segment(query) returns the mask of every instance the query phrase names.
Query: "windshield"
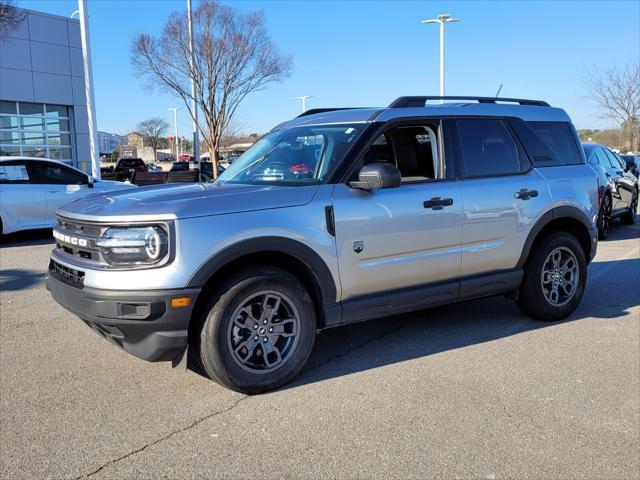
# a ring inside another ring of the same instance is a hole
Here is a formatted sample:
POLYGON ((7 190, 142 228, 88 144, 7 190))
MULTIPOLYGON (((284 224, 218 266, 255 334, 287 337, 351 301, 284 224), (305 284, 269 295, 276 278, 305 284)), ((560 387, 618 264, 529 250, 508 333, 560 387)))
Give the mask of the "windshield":
POLYGON ((358 136, 365 129, 365 124, 343 124, 297 127, 271 132, 260 139, 248 150, 239 157, 221 174, 216 183, 222 183, 298 185, 322 183, 328 175, 340 161, 358 136))

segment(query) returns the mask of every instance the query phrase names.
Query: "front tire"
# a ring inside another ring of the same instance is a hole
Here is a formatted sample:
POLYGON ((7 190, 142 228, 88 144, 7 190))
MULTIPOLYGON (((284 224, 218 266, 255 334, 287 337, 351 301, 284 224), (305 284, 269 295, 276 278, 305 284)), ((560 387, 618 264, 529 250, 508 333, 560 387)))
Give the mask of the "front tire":
POLYGON ((562 232, 555 232, 548 236, 535 248, 530 257, 525 268, 524 278, 518 294, 518 305, 525 314, 536 319, 546 321, 557 321, 565 318, 575 311, 581 300, 585 287, 587 275, 587 268, 585 254, 581 245, 573 235, 562 232))
POLYGON ((631 203, 629 209, 621 218, 621 224, 631 225, 636 223, 636 215, 638 204, 638 190, 637 188, 633 191, 631 203))
POLYGON ((273 390, 285 384, 295 377, 305 364, 314 344, 316 331, 316 316, 313 302, 308 292, 299 280, 287 272, 273 267, 259 266, 245 269, 227 280, 212 297, 208 306, 204 310, 206 316, 200 334, 200 356, 203 367, 209 377, 226 387, 243 393, 252 394, 273 390))

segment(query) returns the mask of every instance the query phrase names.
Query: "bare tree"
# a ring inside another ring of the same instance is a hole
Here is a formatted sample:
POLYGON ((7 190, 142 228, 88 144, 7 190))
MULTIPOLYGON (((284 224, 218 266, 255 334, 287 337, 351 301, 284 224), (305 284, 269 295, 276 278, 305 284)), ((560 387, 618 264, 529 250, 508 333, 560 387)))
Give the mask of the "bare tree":
POLYGON ((586 75, 583 80, 589 91, 590 98, 597 104, 603 118, 613 120, 622 128, 626 138, 626 143, 629 150, 640 151, 640 125, 638 121, 640 117, 640 65, 637 61, 624 65, 605 68, 594 66, 587 69, 586 75))
POLYGON ((24 20, 25 16, 22 10, 16 9, 14 0, 0 0, 0 39, 6 38, 10 32, 16 29, 24 20))
POLYGON ((139 133, 141 133, 154 150, 154 160, 157 160, 157 150, 161 142, 161 138, 169 127, 169 124, 163 119, 159 117, 154 117, 138 123, 136 128, 139 133))
POLYGON ((210 149, 211 159, 214 163, 213 173, 217 178, 217 155, 221 139, 232 122, 238 107, 248 94, 263 89, 272 82, 280 81, 290 75, 292 59, 280 53, 268 36, 261 11, 243 14, 214 0, 205 0, 193 11, 194 51, 194 63, 190 65, 189 39, 186 12, 176 12, 171 15, 159 39, 143 33, 133 41, 131 59, 136 70, 146 81, 148 86, 161 88, 181 98, 193 119, 190 82, 191 75, 195 80, 195 99, 197 107, 202 113, 199 129, 210 149))

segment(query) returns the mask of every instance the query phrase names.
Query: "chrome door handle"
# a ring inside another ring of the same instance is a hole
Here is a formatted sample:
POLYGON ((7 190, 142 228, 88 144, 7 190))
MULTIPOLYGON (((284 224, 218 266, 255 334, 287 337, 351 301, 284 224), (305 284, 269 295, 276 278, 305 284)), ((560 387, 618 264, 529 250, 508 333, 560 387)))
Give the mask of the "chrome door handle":
POLYGON ((530 190, 525 188, 515 193, 515 198, 523 200, 527 200, 530 198, 539 196, 538 195, 538 191, 536 190, 530 190))
POLYGON ((450 206, 453 205, 453 198, 448 198, 434 197, 429 200, 423 202, 423 206, 428 209, 439 210, 446 206, 450 206))

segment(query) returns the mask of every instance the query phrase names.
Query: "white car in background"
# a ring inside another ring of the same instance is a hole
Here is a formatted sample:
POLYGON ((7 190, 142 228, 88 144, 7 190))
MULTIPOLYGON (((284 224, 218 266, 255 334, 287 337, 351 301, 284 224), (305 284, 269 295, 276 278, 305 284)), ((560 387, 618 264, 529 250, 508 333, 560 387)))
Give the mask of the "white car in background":
POLYGON ((93 193, 126 188, 136 188, 128 183, 109 181, 99 181, 84 173, 61 162, 42 158, 20 157, 0 157, 0 235, 22 230, 54 227, 57 222, 55 211, 61 206, 93 193))

